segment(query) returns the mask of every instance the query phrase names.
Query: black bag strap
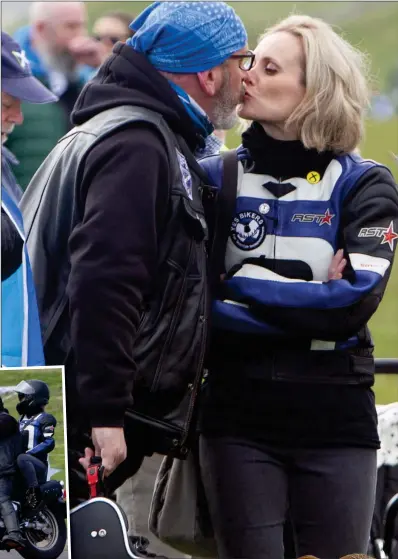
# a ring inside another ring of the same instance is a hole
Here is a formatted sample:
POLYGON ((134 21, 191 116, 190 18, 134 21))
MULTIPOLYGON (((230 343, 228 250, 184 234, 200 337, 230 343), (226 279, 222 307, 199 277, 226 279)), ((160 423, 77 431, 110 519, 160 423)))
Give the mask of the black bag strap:
POLYGON ((210 255, 210 268, 213 286, 217 286, 220 281, 220 275, 225 272, 225 253, 231 225, 236 205, 236 200, 238 176, 238 159, 236 150, 229 150, 220 153, 223 163, 223 173, 221 189, 218 193, 215 216, 213 240, 210 255))

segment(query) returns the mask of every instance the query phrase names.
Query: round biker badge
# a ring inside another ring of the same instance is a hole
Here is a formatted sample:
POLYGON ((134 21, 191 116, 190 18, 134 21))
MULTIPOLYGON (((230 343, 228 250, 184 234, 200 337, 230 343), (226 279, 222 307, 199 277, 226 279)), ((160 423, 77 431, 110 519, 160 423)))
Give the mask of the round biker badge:
POLYGON ((242 250, 246 250, 247 251, 255 249, 261 245, 266 235, 266 227, 264 218, 259 213, 252 211, 242 211, 237 214, 233 220, 231 227, 230 235, 231 239, 236 246, 242 250))

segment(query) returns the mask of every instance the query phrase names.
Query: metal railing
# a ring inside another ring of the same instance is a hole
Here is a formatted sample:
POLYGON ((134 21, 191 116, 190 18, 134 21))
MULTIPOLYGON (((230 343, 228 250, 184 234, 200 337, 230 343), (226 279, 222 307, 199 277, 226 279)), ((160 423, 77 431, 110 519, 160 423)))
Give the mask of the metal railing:
POLYGON ((375 358, 375 370, 376 374, 398 374, 398 358, 375 358))

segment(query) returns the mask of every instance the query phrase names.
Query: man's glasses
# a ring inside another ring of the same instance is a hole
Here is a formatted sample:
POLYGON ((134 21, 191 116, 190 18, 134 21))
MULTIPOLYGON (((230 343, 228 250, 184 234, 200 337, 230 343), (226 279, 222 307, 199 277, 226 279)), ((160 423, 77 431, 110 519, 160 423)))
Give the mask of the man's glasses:
POLYGON ((94 35, 93 38, 94 39, 99 42, 105 41, 103 40, 110 41, 114 46, 117 42, 125 40, 118 37, 106 36, 94 35))
POLYGON ((242 70, 247 71, 251 70, 252 67, 254 63, 255 58, 255 54, 251 51, 247 51, 247 52, 248 53, 231 55, 230 58, 234 58, 239 59, 239 68, 242 70))

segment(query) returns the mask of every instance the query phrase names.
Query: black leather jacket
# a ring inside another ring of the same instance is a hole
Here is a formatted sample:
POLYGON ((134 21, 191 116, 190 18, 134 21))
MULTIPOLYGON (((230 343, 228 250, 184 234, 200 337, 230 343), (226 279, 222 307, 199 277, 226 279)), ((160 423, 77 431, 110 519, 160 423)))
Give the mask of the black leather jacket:
MULTIPOLYGON (((152 123, 161 132, 169 154, 171 181, 168 220, 160 242, 158 254, 158 272, 153 293, 143 304, 133 357, 137 368, 134 381, 134 403, 129 406, 134 416, 164 428, 159 422, 170 420, 181 435, 181 442, 186 438, 201 380, 206 343, 208 313, 206 249, 207 229, 200 196, 201 170, 192 157, 189 164, 192 180, 192 200, 184 187, 176 153, 176 144, 180 152, 185 149, 183 140, 174 135, 159 114, 139 107, 121 106, 101 113, 72 131, 61 140, 37 172, 23 197, 22 204, 28 246, 36 287, 47 365, 67 363, 67 398, 69 407, 73 401, 83 398, 81 393, 76 394, 72 372, 75 368, 68 310, 68 279, 70 263, 67 251, 68 239, 81 218, 77 185, 82 174, 85 158, 91 147, 128 122, 144 121, 152 123)), ((106 405, 106 386, 102 386, 104 401, 106 405)), ((88 404, 88 395, 84 393, 84 404, 88 404)))

